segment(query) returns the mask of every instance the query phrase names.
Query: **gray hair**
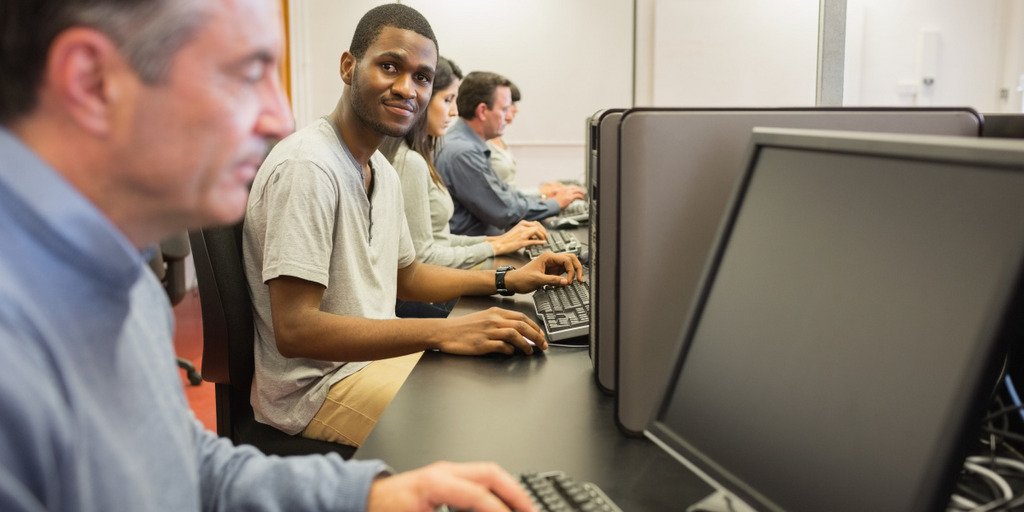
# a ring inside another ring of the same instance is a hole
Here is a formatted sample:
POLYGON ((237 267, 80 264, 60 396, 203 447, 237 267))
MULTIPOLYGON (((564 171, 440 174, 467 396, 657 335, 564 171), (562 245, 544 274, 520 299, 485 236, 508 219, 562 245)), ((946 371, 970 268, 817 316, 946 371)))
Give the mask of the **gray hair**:
POLYGON ((38 102, 38 90, 42 83, 50 47, 58 35, 67 29, 78 26, 90 27, 107 35, 124 55, 130 65, 145 83, 154 84, 165 80, 174 56, 195 34, 208 17, 209 11, 204 2, 196 0, 3 0, 0 4, 0 124, 7 124, 33 110, 38 102))
POLYGON ((206 19, 209 11, 193 0, 159 0, 143 2, 133 9, 126 9, 114 2, 101 2, 82 9, 78 14, 78 24, 93 27, 109 36, 125 56, 129 64, 145 83, 159 83, 165 80, 174 56, 193 36, 206 19))

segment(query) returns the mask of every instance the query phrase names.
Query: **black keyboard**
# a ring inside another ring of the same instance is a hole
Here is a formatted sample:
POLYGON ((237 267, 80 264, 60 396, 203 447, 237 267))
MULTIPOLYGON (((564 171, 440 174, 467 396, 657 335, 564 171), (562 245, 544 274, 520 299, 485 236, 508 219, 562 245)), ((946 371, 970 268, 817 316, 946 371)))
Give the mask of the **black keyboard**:
POLYGON ((559 215, 564 216, 572 216, 589 215, 589 202, 585 199, 576 199, 571 202, 561 211, 559 215))
POLYGON ((582 246, 573 232, 555 231, 549 231, 547 240, 545 244, 539 245, 529 246, 524 249, 526 256, 532 259, 549 250, 556 253, 562 253, 569 252, 577 255, 581 254, 582 246))
POLYGON ((610 500, 599 487, 591 483, 579 482, 562 472, 546 472, 544 473, 528 473, 520 476, 520 482, 533 499, 535 506, 542 511, 568 511, 621 512, 621 509, 610 500))
POLYGON ((548 229, 562 229, 584 225, 589 222, 589 201, 585 199, 576 199, 564 208, 558 215, 547 218, 543 222, 548 229))
MULTIPOLYGON (((597 485, 586 482, 579 482, 560 471, 538 473, 524 473, 519 476, 519 481, 522 487, 532 499, 536 508, 542 512, 623 512, 597 485)), ((468 512, 444 506, 440 508, 435 512, 468 512)))
POLYGON ((543 325, 547 339, 552 342, 582 336, 588 335, 590 328, 590 303, 588 282, 581 282, 574 280, 569 285, 562 287, 545 287, 534 292, 533 299, 536 313, 543 325))

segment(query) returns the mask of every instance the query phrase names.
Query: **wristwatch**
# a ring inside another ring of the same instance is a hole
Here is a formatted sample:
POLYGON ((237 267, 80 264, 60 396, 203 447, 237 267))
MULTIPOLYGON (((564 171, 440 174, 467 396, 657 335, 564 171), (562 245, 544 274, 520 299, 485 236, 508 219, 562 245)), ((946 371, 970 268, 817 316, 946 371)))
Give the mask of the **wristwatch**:
POLYGON ((505 275, 508 271, 515 270, 515 266, 502 266, 496 269, 495 278, 497 293, 503 296, 512 296, 516 294, 505 287, 505 275))

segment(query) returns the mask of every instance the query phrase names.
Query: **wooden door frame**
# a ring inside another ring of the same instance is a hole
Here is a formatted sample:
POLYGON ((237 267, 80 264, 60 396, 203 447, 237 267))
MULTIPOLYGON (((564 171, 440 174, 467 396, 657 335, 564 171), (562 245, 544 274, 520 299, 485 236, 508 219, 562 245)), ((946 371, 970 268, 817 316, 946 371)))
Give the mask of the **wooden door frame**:
POLYGON ((290 58, 290 34, 289 11, 289 0, 281 0, 281 4, 284 36, 283 51, 281 60, 280 71, 280 75, 282 86, 289 101, 289 105, 293 104, 291 81, 290 58))

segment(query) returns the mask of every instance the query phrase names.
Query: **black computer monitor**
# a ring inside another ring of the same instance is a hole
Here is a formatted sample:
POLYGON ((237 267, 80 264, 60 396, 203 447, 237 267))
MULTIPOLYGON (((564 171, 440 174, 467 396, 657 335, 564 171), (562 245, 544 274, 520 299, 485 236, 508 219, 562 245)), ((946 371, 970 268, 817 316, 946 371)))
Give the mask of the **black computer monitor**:
POLYGON ((754 133, 745 172, 732 198, 694 302, 666 384, 646 434, 731 497, 764 511, 910 511, 943 509, 948 501, 971 434, 977 432, 1010 338, 1021 331, 1020 288, 1024 234, 1024 143, 973 138, 759 129, 754 133))

